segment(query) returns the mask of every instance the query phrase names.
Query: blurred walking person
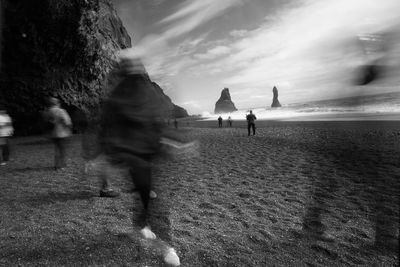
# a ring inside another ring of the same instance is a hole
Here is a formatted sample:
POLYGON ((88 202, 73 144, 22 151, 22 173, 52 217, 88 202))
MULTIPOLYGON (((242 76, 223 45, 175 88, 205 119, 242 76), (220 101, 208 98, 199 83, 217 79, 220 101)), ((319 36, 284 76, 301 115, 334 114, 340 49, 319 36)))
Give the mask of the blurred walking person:
POLYGON ((52 97, 48 98, 49 105, 49 109, 44 113, 45 119, 50 125, 50 136, 54 144, 54 168, 57 170, 62 169, 66 167, 66 162, 65 158, 66 150, 66 139, 71 135, 72 129, 72 124, 71 119, 67 112, 60 107, 59 99, 52 97))
POLYGON ((247 115, 246 118, 248 125, 248 136, 250 136, 250 135, 251 130, 250 132, 251 128, 254 136, 255 134, 255 123, 256 117, 253 113, 251 109, 250 112, 251 113, 247 115))
POLYGON ((9 139, 13 134, 14 130, 12 125, 12 121, 10 117, 4 108, 0 106, 0 148, 2 151, 0 163, 0 166, 4 166, 9 160, 10 150, 9 139))
MULTIPOLYGON (((129 168, 130 177, 139 192, 142 204, 142 210, 137 222, 140 228, 140 232, 144 238, 155 240, 156 236, 151 227, 157 226, 157 234, 161 236, 164 241, 170 242, 169 231, 169 220, 166 214, 168 210, 160 209, 161 203, 152 203, 150 210, 150 193, 153 181, 152 172, 152 161, 160 152, 162 131, 165 124, 163 123, 160 100, 140 60, 136 57, 126 56, 120 58, 118 72, 120 82, 111 92, 103 107, 100 138, 103 149, 105 155, 112 164, 129 168)), ((174 266, 179 266, 179 259, 174 249, 167 245, 163 252, 165 261, 174 266)))

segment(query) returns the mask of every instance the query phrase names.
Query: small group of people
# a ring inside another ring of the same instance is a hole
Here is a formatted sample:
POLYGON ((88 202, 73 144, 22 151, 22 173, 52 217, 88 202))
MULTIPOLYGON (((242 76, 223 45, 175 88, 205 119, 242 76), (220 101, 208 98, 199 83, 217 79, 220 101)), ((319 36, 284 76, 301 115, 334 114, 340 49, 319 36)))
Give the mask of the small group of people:
MULTIPOLYGON (((248 132, 248 136, 250 136, 252 129, 252 134, 255 135, 256 129, 255 124, 256 116, 254 115, 252 109, 251 111, 250 109, 249 114, 246 115, 247 125, 248 132)), ((218 127, 221 128, 223 127, 223 119, 220 115, 217 120, 218 120, 218 127)), ((230 116, 229 116, 227 121, 227 125, 230 127, 232 127, 232 120, 230 116)))
MULTIPOLYGON (((223 127, 223 119, 220 115, 217 120, 218 120, 218 127, 221 128, 223 127)), ((232 124, 233 122, 230 116, 229 116, 227 120, 227 125, 228 127, 232 127, 232 124)))
MULTIPOLYGON (((54 143, 55 147, 55 151, 54 168, 57 170, 62 169, 66 167, 65 153, 66 149, 66 138, 70 136, 72 132, 72 122, 70 117, 66 111, 60 107, 59 99, 52 97, 48 99, 49 108, 44 113, 44 119, 50 137, 54 143)), ((14 133, 14 129, 12 124, 12 120, 3 106, 0 106, 0 150, 1 148, 0 166, 6 165, 10 157, 10 138, 14 133)))

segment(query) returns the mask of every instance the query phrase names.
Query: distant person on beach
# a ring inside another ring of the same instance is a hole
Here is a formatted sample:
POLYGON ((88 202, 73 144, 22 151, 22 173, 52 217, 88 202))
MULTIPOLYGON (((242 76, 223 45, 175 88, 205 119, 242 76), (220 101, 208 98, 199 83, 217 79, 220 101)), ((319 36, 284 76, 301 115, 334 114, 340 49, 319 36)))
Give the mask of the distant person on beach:
POLYGON ((221 116, 219 116, 218 119, 218 127, 222 128, 220 127, 222 127, 223 120, 221 116))
MULTIPOLYGON (((153 182, 152 171, 153 160, 161 151, 161 140, 164 126, 160 101, 154 88, 139 58, 131 55, 121 55, 117 71, 121 79, 105 101, 102 112, 100 140, 104 154, 108 161, 114 165, 128 168, 130 176, 140 196, 142 204, 142 210, 137 222, 142 236, 147 239, 156 240, 154 229, 163 241, 170 242, 168 210, 160 208, 168 204, 163 201, 150 204, 150 193, 153 182)), ((172 247, 166 246, 163 250, 164 261, 173 266, 179 266, 179 258, 172 247)), ((174 124, 177 128, 177 123, 175 118, 174 124)))
POLYGON ((256 117, 253 113, 251 109, 250 112, 251 113, 247 115, 246 118, 248 125, 248 136, 250 136, 251 130, 251 128, 254 136, 255 134, 255 123, 256 117))
POLYGON ((13 134, 14 130, 12 124, 12 120, 8 114, 7 113, 5 109, 0 106, 0 148, 2 151, 0 163, 0 166, 4 166, 9 161, 10 149, 9 143, 9 139, 13 134))
POLYGON ((178 127, 178 122, 175 118, 174 121, 174 126, 176 130, 178 127))
POLYGON ((66 168, 65 152, 66 154, 66 139, 71 135, 72 131, 72 124, 71 119, 67 112, 61 107, 58 99, 51 96, 48 100, 49 104, 49 108, 44 115, 47 122, 51 125, 49 131, 50 136, 54 144, 55 149, 54 151, 55 155, 54 162, 54 167, 56 170, 66 168))
POLYGON ((227 122, 229 127, 232 127, 232 120, 230 116, 229 115, 228 120, 227 122))

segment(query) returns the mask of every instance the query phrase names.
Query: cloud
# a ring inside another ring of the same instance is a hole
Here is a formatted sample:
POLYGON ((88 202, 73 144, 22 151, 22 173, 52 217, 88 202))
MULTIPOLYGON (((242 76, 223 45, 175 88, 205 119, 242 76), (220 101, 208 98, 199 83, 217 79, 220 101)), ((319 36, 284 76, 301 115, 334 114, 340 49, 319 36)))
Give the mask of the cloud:
MULTIPOLYGON (((367 60, 357 39, 357 33, 363 33, 366 39, 369 35, 364 33, 382 31, 399 21, 397 15, 400 10, 400 0, 385 0, 385 4, 371 0, 327 0, 321 1, 301 0, 284 6, 280 11, 268 16, 256 27, 250 30, 243 30, 242 25, 236 29, 230 30, 220 39, 211 39, 210 29, 203 26, 212 20, 218 25, 219 19, 223 20, 223 14, 230 8, 239 6, 243 0, 209 0, 193 1, 185 0, 177 9, 158 24, 164 30, 162 34, 148 36, 140 43, 139 48, 146 52, 144 61, 149 74, 162 85, 173 78, 183 80, 176 88, 172 82, 168 85, 186 95, 189 100, 193 96, 188 93, 200 80, 204 81, 203 95, 198 94, 197 102, 186 101, 182 105, 199 109, 204 107, 209 101, 209 94, 217 86, 233 88, 231 95, 239 98, 234 101, 248 105, 265 102, 262 97, 268 98, 274 85, 278 87, 280 95, 287 97, 285 102, 298 101, 302 99, 325 98, 342 87, 337 85, 349 85, 353 69, 367 60)), ((245 9, 247 4, 240 7, 245 9)))
POLYGON ((365 31, 373 32, 382 30, 398 22, 397 14, 400 9, 400 1, 388 0, 384 5, 371 0, 355 0, 349 1, 341 0, 329 1, 302 1, 295 6, 290 6, 275 16, 276 20, 267 19, 257 28, 253 30, 234 30, 229 33, 234 39, 219 40, 214 48, 223 47, 230 53, 222 54, 217 57, 212 55, 213 48, 209 48, 207 53, 196 55, 195 59, 202 60, 201 66, 193 66, 198 72, 216 69, 225 74, 221 83, 231 86, 269 87, 275 85, 293 90, 297 88, 302 88, 302 95, 310 94, 322 96, 326 91, 336 87, 340 84, 348 84, 355 67, 369 59, 363 55, 362 48, 357 42, 357 33, 365 31), (325 88, 315 92, 315 88, 322 84, 325 88))
POLYGON ((251 95, 250 98, 254 98, 252 99, 257 98, 265 99, 269 97, 270 95, 263 94, 261 95, 251 95))
POLYGON ((234 37, 242 37, 246 35, 248 31, 246 30, 234 30, 229 33, 229 34, 234 37))
POLYGON ((197 109, 201 107, 200 103, 197 101, 185 101, 187 102, 182 102, 177 105, 185 107, 193 108, 197 109))
POLYGON ((150 4, 156 7, 160 6, 161 5, 165 2, 167 1, 165 0, 146 0, 149 1, 150 4))
POLYGON ((162 24, 171 24, 164 33, 167 39, 178 37, 195 29, 204 24, 208 22, 217 16, 221 14, 230 8, 237 5, 242 4, 243 0, 205 0, 197 1, 187 0, 182 3, 176 12, 168 16, 159 22, 162 24))
POLYGON ((217 58, 217 57, 229 54, 230 50, 231 50, 230 47, 224 46, 216 46, 216 47, 209 49, 206 53, 200 54, 195 54, 194 57, 198 59, 208 59, 208 60, 217 58))
POLYGON ((232 6, 242 3, 242 0, 221 0, 217 1, 211 0, 205 0, 199 1, 185 0, 180 6, 176 12, 168 16, 161 21, 161 23, 168 23, 184 19, 189 20, 194 17, 198 16, 199 17, 211 18, 222 12, 226 9, 232 6))

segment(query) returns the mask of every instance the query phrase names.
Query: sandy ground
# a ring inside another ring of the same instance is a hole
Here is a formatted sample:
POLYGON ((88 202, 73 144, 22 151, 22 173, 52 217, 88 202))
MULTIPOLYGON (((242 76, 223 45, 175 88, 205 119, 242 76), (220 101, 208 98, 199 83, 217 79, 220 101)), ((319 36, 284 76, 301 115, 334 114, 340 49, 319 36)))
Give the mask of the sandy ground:
MULTIPOLYGON (((154 187, 159 197, 152 203, 165 209, 170 226, 168 234, 181 259, 182 266, 394 266, 398 263, 398 246, 381 247, 374 246, 376 216, 383 216, 398 237, 400 178, 400 123, 395 121, 355 122, 270 122, 257 122, 257 136, 247 136, 244 122, 234 122, 234 128, 216 128, 216 122, 190 122, 179 129, 183 140, 199 140, 199 153, 191 157, 187 154, 179 154, 168 160, 159 160, 155 165, 157 180, 154 187), (301 234, 305 214, 317 203, 323 208, 321 219, 334 242, 327 242, 307 238, 301 234)), ((0 180, 5 188, 1 192, 0 265, 54 265, 159 266, 162 261, 158 255, 139 248, 143 245, 136 237, 125 238, 125 233, 134 232, 130 222, 131 212, 137 214, 139 207, 138 195, 126 193, 130 185, 122 171, 114 173, 113 181, 115 188, 121 191, 121 197, 114 199, 97 198, 97 181, 95 175, 82 175, 83 164, 80 154, 79 135, 70 140, 68 169, 62 172, 55 172, 48 167, 52 164, 51 145, 40 139, 22 138, 13 140, 13 161, 0 169, 0 180)))

